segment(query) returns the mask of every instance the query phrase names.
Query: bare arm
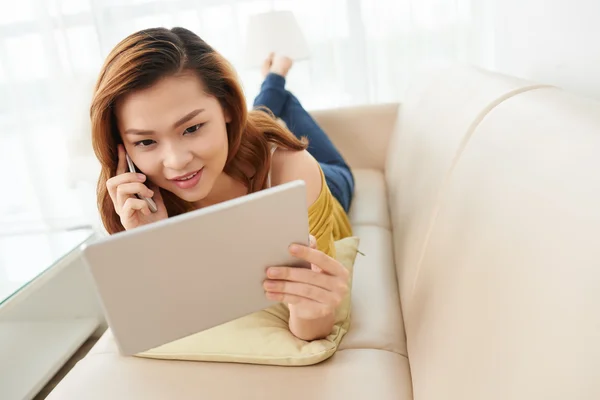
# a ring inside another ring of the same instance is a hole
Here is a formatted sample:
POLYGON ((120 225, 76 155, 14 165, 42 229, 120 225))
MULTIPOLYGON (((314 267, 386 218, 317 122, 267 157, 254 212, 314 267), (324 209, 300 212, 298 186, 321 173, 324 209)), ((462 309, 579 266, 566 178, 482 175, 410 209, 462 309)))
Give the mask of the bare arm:
MULTIPOLYGON (((290 317, 289 324, 290 330, 296 337, 308 341, 324 338, 330 334, 335 322, 335 308, 339 302, 339 294, 334 291, 340 286, 330 274, 325 272, 313 263, 312 275, 298 276, 293 276, 292 272, 310 272, 308 271, 293 271, 285 278, 287 287, 282 290, 282 302, 287 291, 288 304, 290 311, 290 317), (325 284, 323 278, 327 278, 325 284), (314 303, 320 303, 317 307, 314 303)), ((307 191, 307 207, 311 206, 317 199, 322 189, 321 171, 317 162, 307 151, 295 152, 282 150, 275 152, 273 160, 272 179, 274 185, 301 179, 306 183, 307 191)), ((316 242, 312 240, 311 247, 316 249, 316 242)))

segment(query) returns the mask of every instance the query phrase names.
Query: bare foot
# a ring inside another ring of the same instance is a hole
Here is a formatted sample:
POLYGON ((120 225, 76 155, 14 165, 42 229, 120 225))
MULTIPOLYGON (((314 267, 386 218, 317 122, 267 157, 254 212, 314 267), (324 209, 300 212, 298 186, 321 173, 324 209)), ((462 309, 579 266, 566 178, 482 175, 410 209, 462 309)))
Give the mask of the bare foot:
POLYGON ((277 74, 286 77, 293 64, 293 60, 287 56, 279 55, 274 55, 269 72, 277 74))
POLYGON ((263 61, 263 64, 261 68, 261 72, 263 76, 263 78, 266 77, 270 70, 273 62, 274 54, 272 51, 267 58, 263 61))

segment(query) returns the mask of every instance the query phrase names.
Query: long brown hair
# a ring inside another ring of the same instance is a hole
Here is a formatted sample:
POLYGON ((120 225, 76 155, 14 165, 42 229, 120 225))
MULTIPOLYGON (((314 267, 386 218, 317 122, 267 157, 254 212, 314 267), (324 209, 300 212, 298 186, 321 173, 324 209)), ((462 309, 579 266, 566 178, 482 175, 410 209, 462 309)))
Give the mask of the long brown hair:
MULTIPOLYGON (((224 172, 245 184, 251 192, 263 189, 266 184, 271 157, 271 144, 290 150, 304 150, 307 146, 306 140, 299 140, 288 130, 277 122, 269 110, 258 109, 248 112, 245 98, 235 72, 229 62, 193 32, 178 27, 173 29, 159 28, 146 29, 130 35, 119 43, 107 57, 96 84, 90 111, 93 149, 101 165, 97 189, 98 207, 105 229, 111 234, 124 230, 106 187, 107 180, 116 174, 118 159, 117 146, 121 141, 117 126, 114 108, 117 101, 125 95, 150 86, 163 77, 187 71, 194 71, 203 83, 208 93, 218 99, 222 107, 233 118, 227 126, 229 150, 224 172), (249 177, 244 171, 254 171, 249 177)), ((192 205, 165 190, 161 189, 168 215, 173 216, 192 210, 192 205)))

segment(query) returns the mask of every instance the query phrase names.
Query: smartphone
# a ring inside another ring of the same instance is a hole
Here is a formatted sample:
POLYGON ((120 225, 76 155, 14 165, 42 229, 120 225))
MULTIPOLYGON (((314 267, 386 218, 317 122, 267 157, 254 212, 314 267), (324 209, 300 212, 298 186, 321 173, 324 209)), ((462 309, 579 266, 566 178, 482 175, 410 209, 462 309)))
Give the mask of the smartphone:
MULTIPOLYGON (((152 198, 142 197, 141 195, 137 194, 136 195, 137 198, 142 199, 146 202, 151 212, 153 213, 157 212, 157 208, 156 204, 152 198)), ((137 172, 134 164, 127 153, 126 154, 126 158, 129 170, 129 172, 133 172, 135 173, 137 172)))

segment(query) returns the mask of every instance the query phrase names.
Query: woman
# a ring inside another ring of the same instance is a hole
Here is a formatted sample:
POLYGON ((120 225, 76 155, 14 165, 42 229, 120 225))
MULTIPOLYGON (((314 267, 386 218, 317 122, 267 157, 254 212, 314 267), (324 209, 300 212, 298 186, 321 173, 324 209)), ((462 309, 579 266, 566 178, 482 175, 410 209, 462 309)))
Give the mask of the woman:
POLYGON ((156 28, 138 32, 126 38, 109 54, 98 79, 91 107, 93 148, 102 166, 98 188, 98 204, 105 228, 111 234, 248 194, 268 187, 299 179, 305 180, 311 234, 316 237, 310 247, 290 246, 292 255, 312 263, 312 270, 283 267, 269 267, 264 285, 267 298, 287 303, 290 309, 289 328, 300 339, 309 340, 326 337, 333 328, 335 310, 348 289, 346 269, 333 258, 333 241, 352 234, 347 215, 353 192, 353 178, 347 165, 324 133, 302 107, 296 98, 284 88, 286 74, 293 63, 286 57, 270 56, 262 67, 265 79, 255 103, 256 109, 248 112, 241 87, 230 64, 195 34, 183 28, 156 28), (135 197, 135 193, 153 198, 159 209, 152 214, 144 201, 135 197), (141 173, 128 173, 126 167, 126 152, 141 173), (285 128, 273 117, 279 117, 294 133, 285 128))

